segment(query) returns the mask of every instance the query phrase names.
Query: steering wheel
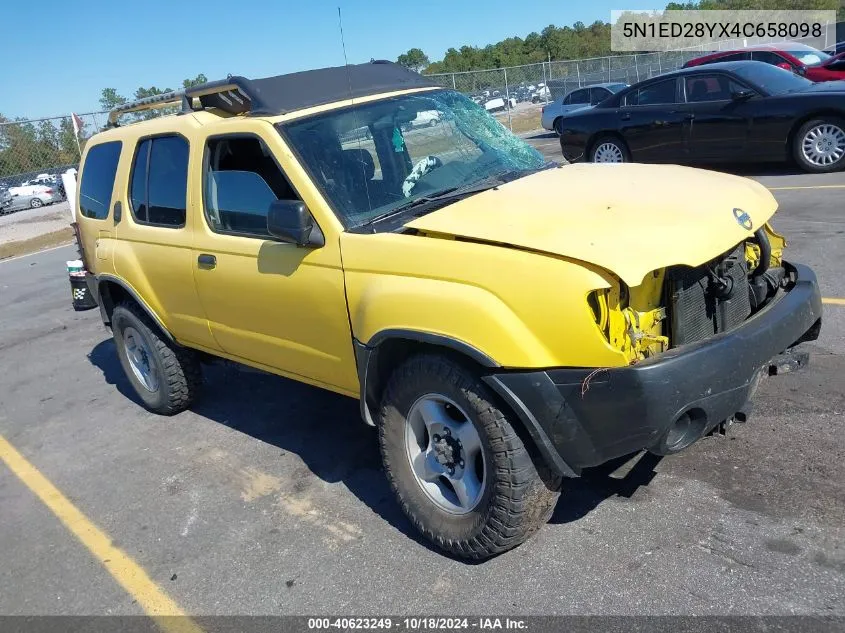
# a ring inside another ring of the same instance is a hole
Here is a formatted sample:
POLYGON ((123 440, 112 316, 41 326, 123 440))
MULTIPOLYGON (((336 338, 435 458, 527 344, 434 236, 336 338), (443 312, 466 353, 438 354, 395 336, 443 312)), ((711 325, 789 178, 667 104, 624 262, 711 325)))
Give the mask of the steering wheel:
POLYGON ((428 155, 416 163, 411 171, 402 183, 402 190, 404 197, 408 198, 421 178, 433 170, 443 165, 442 161, 435 156, 428 155))

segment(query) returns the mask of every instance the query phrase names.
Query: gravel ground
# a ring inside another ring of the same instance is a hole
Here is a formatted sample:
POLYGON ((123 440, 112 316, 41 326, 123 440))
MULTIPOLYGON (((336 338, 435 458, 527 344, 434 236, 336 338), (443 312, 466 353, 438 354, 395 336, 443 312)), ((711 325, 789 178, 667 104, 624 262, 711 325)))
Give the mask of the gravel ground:
POLYGON ((0 216, 0 245, 10 242, 22 241, 59 230, 69 226, 71 219, 69 204, 64 201, 55 204, 34 209, 28 209, 0 216))

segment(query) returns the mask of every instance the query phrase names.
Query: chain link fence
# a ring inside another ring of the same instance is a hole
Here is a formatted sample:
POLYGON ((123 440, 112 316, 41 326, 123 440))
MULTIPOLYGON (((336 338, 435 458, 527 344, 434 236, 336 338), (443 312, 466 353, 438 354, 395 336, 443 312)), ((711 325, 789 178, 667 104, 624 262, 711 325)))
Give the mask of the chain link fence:
MULTIPOLYGON (((493 69, 426 75, 441 86, 459 91, 481 104, 513 131, 518 133, 536 130, 540 127, 540 110, 544 104, 559 99, 572 90, 600 83, 621 83, 632 84, 680 68, 688 61, 714 50, 736 50, 746 48, 747 42, 740 40, 726 40, 706 48, 698 47, 676 51, 618 55, 576 60, 542 62, 526 65, 493 69)), ((830 50, 838 50, 840 44, 832 45, 830 50)))

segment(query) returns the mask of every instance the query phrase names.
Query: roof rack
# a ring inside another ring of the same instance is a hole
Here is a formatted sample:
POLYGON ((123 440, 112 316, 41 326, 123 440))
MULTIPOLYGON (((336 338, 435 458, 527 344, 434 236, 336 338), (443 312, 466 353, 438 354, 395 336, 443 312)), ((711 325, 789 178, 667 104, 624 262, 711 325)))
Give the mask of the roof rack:
POLYGON ((119 106, 109 112, 108 127, 117 127, 117 120, 119 116, 133 112, 137 112, 166 107, 181 102, 182 114, 195 110, 194 99, 200 100, 199 109, 210 108, 216 108, 230 113, 237 114, 250 111, 253 100, 245 93, 245 83, 249 81, 242 77, 230 77, 224 80, 208 82, 182 90, 173 91, 136 100, 119 106))
POLYGON ((275 115, 346 99, 352 99, 395 91, 424 88, 434 88, 438 86, 422 76, 392 62, 378 60, 369 63, 311 70, 258 79, 250 79, 240 76, 229 76, 225 79, 205 83, 185 89, 145 98, 119 106, 110 112, 108 127, 116 127, 118 117, 123 114, 159 108, 181 102, 183 113, 206 108, 214 108, 233 114, 275 115))

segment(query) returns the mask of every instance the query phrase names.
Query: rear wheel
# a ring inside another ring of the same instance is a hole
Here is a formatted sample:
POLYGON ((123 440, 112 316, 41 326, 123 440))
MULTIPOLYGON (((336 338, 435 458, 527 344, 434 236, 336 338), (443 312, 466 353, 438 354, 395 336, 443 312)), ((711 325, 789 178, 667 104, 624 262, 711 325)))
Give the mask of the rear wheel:
POLYGON ((386 475, 405 513, 420 532, 440 549, 463 558, 483 559, 513 548, 524 541, 549 519, 558 497, 560 480, 549 475, 544 463, 534 461, 510 420, 510 414, 499 408, 492 393, 473 372, 445 356, 425 354, 412 357, 393 372, 385 391, 379 417, 379 438, 386 475))
POLYGON ((826 117, 808 121, 801 126, 795 135, 793 143, 793 155, 797 163, 806 171, 817 173, 823 173, 837 171, 845 168, 845 121, 835 117, 826 117))
POLYGON ((599 163, 617 163, 630 162, 630 156, 627 147, 621 139, 611 136, 605 136, 597 140, 593 145, 591 149, 589 158, 590 162, 599 163))
POLYGON ((558 117, 553 120, 552 128, 557 135, 560 136, 561 131, 560 129, 561 117, 558 117))
POLYGON ((43 202, 38 198, 36 197, 31 200, 30 204, 31 208, 38 208, 42 206, 43 206, 43 202))
POLYGON ((114 339, 119 359, 126 375, 145 407, 153 412, 164 415, 172 415, 187 409, 197 397, 202 381, 199 361, 195 353, 179 346, 162 335, 146 314, 133 302, 124 302, 115 307, 111 318, 114 339))

